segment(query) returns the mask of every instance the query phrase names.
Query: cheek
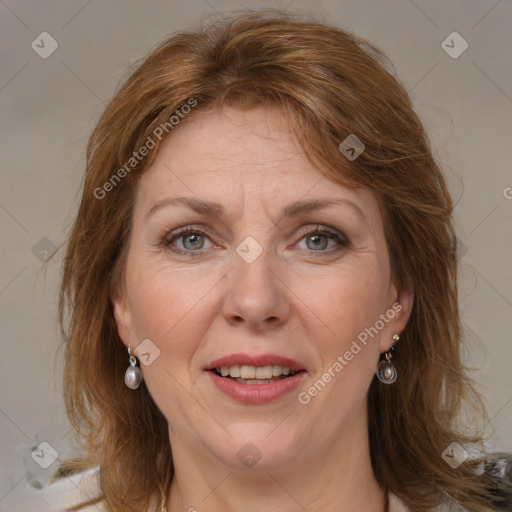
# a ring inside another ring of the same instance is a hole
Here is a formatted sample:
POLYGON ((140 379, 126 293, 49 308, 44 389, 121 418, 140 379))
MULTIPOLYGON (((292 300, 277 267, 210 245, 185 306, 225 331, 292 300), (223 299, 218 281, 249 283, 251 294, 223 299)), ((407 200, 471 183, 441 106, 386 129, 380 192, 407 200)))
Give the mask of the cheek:
POLYGON ((301 295, 305 296, 306 290, 309 290, 311 309, 315 311, 326 326, 337 341, 349 342, 366 328, 374 324, 384 310, 386 304, 388 284, 386 272, 382 272, 378 264, 372 256, 356 264, 335 268, 309 282, 303 282, 301 295), (313 297, 310 290, 314 290, 313 297))
POLYGON ((303 390, 313 397, 317 408, 332 408, 338 412, 325 421, 335 428, 339 421, 340 417, 357 410, 366 395, 367 389, 374 377, 379 351, 379 334, 373 337, 367 334, 365 330, 373 326, 385 309, 387 288, 385 280, 386 276, 381 275, 377 265, 367 265, 356 268, 346 269, 317 281, 319 290, 324 290, 324 293, 318 293, 314 308, 326 328, 321 331, 329 334, 324 335, 320 332, 311 334, 320 363, 308 388, 303 390), (326 382, 325 386, 318 384, 319 380, 326 382))
POLYGON ((131 289, 128 290, 133 321, 133 327, 138 343, 147 338, 158 347, 159 355, 149 366, 141 365, 145 381, 151 395, 169 421, 175 422, 185 404, 194 412, 194 400, 189 401, 188 394, 183 395, 183 386, 190 388, 192 384, 190 372, 190 362, 211 321, 204 310, 208 303, 208 294, 219 280, 209 275, 196 275, 192 272, 181 270, 170 271, 168 267, 161 265, 154 267, 147 263, 134 261, 130 277, 131 289), (172 409, 169 404, 174 404, 172 409))
POLYGON ((183 342, 193 337, 194 332, 201 330, 203 315, 197 313, 207 302, 207 295, 214 287, 218 280, 211 274, 195 275, 193 271, 177 270, 172 271, 167 267, 154 268, 141 262, 138 270, 132 273, 132 285, 130 306, 133 313, 134 325, 138 338, 148 338, 152 339, 163 348, 170 344, 176 348, 183 342))

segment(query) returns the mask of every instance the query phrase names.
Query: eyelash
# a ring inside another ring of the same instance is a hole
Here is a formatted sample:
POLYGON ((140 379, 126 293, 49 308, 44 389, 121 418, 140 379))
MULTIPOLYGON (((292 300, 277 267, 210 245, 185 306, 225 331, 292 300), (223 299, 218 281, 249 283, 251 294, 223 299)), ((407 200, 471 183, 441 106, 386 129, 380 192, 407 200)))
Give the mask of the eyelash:
MULTIPOLYGON (((202 249, 196 251, 190 250, 187 251, 175 248, 171 248, 171 244, 177 239, 185 237, 191 234, 209 235, 211 238, 212 234, 208 229, 189 226, 168 234, 162 241, 163 247, 172 252, 183 255, 197 257, 202 255, 202 249)), ((322 250, 316 251, 310 250, 310 252, 317 252, 323 255, 333 253, 350 246, 350 242, 344 236, 339 234, 336 232, 321 226, 317 226, 317 227, 301 233, 301 237, 299 241, 309 236, 320 235, 324 235, 331 239, 333 239, 338 243, 340 247, 327 250, 322 250)))

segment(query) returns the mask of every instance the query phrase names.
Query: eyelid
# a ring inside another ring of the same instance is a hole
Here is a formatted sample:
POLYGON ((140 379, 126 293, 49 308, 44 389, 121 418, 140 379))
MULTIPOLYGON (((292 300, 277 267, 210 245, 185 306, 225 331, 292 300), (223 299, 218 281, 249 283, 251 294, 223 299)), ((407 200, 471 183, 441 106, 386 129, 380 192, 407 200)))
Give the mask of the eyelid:
POLYGON ((163 241, 169 242, 173 239, 179 237, 177 236, 192 233, 196 233, 207 234, 210 236, 215 236, 212 230, 206 226, 200 225, 188 225, 176 229, 169 232, 165 235, 163 241))
POLYGON ((296 236, 302 236, 309 235, 317 233, 327 234, 331 234, 334 236, 345 236, 337 230, 325 225, 317 224, 312 228, 311 225, 303 227, 297 232, 296 236))

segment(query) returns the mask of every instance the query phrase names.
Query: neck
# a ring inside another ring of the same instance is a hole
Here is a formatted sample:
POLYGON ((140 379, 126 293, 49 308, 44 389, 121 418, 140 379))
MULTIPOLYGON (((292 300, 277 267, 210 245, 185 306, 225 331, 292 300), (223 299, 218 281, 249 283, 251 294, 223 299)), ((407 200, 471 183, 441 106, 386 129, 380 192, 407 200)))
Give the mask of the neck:
MULTIPOLYGON (((243 510, 247 512, 295 512, 302 509, 311 512, 354 512, 362 510, 369 512, 385 512, 387 495, 379 485, 372 471, 368 440, 365 427, 353 430, 351 435, 340 435, 334 444, 321 444, 304 446, 295 457, 284 465, 241 470, 223 463, 213 456, 198 452, 183 439, 171 437, 175 469, 167 508, 167 512, 215 512, 219 510, 243 510)), ((355 422, 360 427, 362 423, 355 422)))

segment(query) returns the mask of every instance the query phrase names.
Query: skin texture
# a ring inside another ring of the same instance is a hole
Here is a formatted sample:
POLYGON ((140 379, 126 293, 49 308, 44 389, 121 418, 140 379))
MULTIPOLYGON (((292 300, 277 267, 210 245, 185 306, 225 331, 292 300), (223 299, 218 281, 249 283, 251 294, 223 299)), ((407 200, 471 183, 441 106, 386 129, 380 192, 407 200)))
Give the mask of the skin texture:
POLYGON ((149 366, 141 365, 148 390, 168 422, 175 469, 167 511, 196 509, 202 511, 227 510, 266 511, 384 510, 384 494, 372 474, 367 434, 366 398, 379 358, 393 343, 392 335, 403 331, 412 307, 412 294, 398 292, 392 282, 381 214, 375 197, 370 190, 352 190, 329 181, 306 157, 281 111, 261 106, 244 112, 228 108, 185 121, 164 143, 157 158, 138 183, 125 281, 112 299, 118 331, 124 343, 134 349, 143 339, 150 339, 161 353, 149 366), (251 405, 239 403, 216 390, 204 368, 216 358, 239 352, 250 354, 276 353, 300 362, 307 371, 299 389, 267 404, 251 405), (301 404, 296 396, 308 388, 347 351, 360 332, 371 326, 398 301, 403 307, 308 404, 301 404), (147 212, 160 200, 182 196, 218 202, 226 208, 226 215, 200 214, 185 206, 168 205, 155 209, 146 220, 147 212), (295 201, 329 198, 350 201, 363 212, 342 204, 288 218, 283 217, 281 209, 295 201), (263 248, 263 254, 248 264, 235 250, 250 235, 263 248), (247 467, 236 453, 250 441, 262 457, 253 467, 247 467), (210 234, 176 235, 171 233, 184 226, 209 228, 210 234), (307 235, 318 226, 339 233, 341 244, 334 237, 307 235), (189 251, 184 255, 171 252, 172 248, 189 251))

